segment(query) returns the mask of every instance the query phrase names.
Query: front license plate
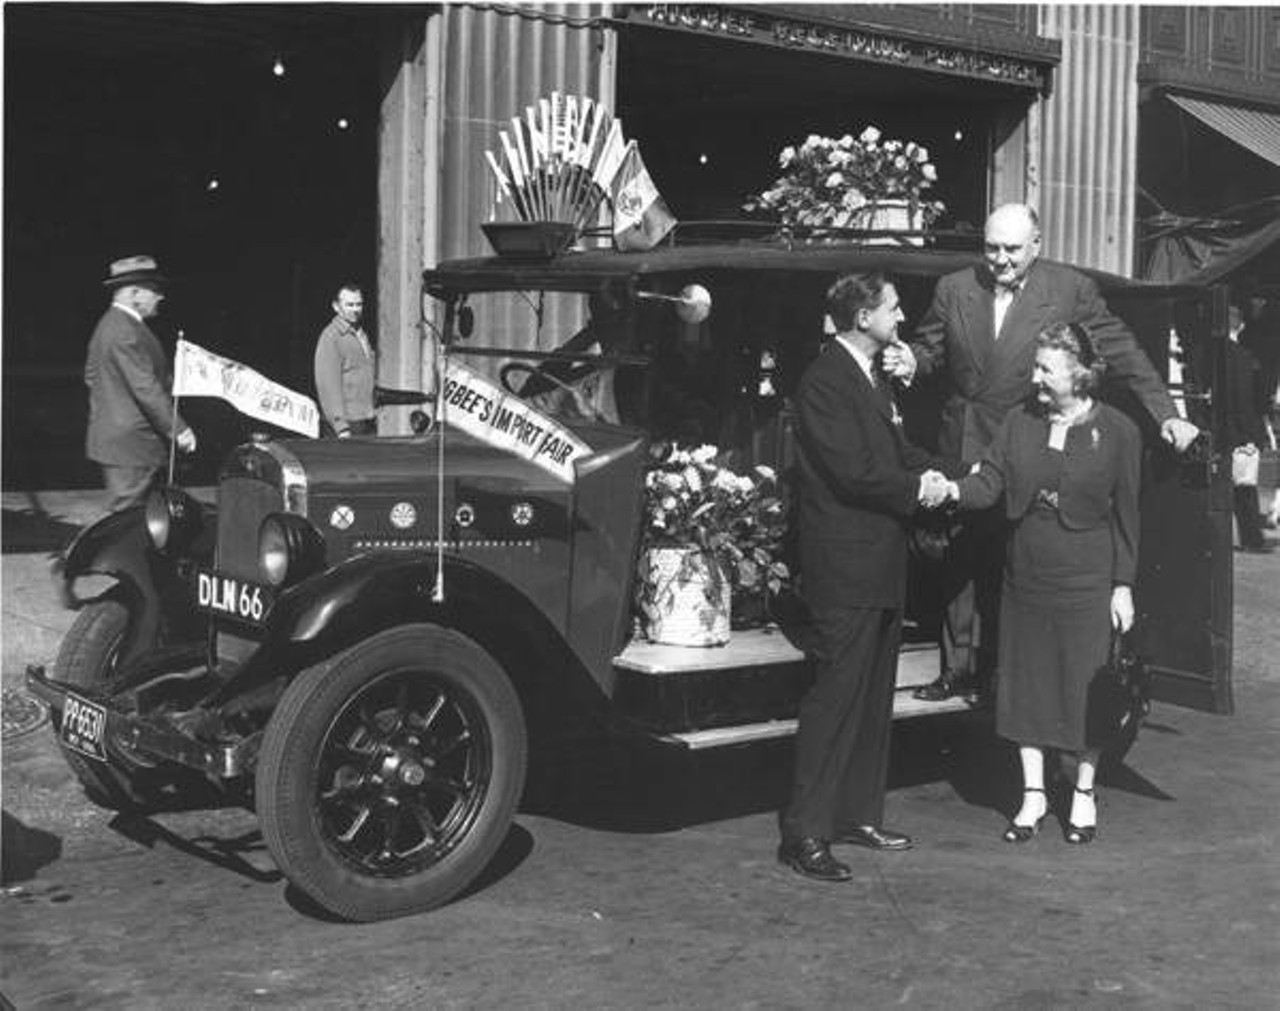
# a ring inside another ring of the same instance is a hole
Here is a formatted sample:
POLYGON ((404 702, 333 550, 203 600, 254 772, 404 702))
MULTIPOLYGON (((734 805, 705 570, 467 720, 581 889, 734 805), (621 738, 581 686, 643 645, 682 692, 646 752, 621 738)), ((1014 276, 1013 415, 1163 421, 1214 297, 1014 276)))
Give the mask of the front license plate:
POLYGON ((195 578, 195 592, 197 607, 204 611, 254 624, 262 624, 273 603, 273 594, 269 588, 244 580, 198 569, 195 578))
POLYGON ((67 693, 64 700, 60 732, 60 738, 66 746, 86 756, 102 762, 107 761, 104 743, 107 713, 104 707, 81 698, 71 693, 67 693))

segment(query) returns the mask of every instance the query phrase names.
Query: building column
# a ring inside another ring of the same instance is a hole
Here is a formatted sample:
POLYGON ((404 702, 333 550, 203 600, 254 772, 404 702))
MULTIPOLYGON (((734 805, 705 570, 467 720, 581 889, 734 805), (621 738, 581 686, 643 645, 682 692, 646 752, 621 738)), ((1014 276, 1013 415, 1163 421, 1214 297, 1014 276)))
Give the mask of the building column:
POLYGON ((1138 7, 1069 4, 1041 7, 1042 35, 1062 40, 1063 58, 1052 95, 1042 103, 1043 120, 1040 212, 1044 229, 1044 254, 1052 258, 1127 276, 1132 271, 1136 189, 1139 30, 1140 14, 1138 7))
MULTIPOLYGON (((421 272, 425 264, 438 259, 439 239, 440 144, 443 71, 440 13, 432 13, 424 19, 396 20, 388 25, 380 46, 380 81, 382 96, 379 127, 378 181, 379 224, 377 298, 380 385, 404 389, 430 389, 432 385, 431 342, 424 339, 421 272)), ((407 434, 410 407, 394 407, 378 412, 381 434, 407 434)))

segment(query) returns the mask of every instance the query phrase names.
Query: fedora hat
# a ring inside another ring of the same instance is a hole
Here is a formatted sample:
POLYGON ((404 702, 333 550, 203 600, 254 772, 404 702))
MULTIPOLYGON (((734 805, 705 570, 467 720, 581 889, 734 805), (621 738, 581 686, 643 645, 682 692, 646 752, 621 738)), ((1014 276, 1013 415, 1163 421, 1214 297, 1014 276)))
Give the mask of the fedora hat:
POLYGON ((108 277, 103 281, 104 287, 115 288, 132 284, 163 284, 167 279, 159 271, 156 261, 152 257, 144 255, 136 255, 119 259, 111 263, 108 277))

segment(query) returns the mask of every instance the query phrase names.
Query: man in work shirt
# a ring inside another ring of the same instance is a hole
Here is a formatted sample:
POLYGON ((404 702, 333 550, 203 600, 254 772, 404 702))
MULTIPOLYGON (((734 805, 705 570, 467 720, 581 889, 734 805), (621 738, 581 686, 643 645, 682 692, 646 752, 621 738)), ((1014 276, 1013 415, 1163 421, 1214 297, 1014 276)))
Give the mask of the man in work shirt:
POLYGON ((376 371, 375 353, 360 323, 363 311, 363 294, 359 286, 348 283, 339 288, 333 304, 335 316, 319 335, 314 356, 314 377, 323 420, 328 432, 342 439, 354 435, 376 435, 376 425, 373 395, 376 371))

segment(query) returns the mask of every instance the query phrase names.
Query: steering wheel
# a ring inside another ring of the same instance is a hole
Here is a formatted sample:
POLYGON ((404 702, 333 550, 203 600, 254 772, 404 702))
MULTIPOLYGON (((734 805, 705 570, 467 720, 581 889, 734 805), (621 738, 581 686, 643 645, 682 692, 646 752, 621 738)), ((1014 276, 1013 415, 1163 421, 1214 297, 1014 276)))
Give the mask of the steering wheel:
POLYGON ((537 367, 516 360, 505 365, 499 371, 500 382, 507 391, 525 400, 544 394, 557 387, 568 394, 581 414, 597 422, 607 420, 600 410, 590 402, 582 390, 575 385, 600 368, 597 362, 575 362, 565 363, 570 367, 564 379, 545 368, 546 362, 537 367), (524 373, 527 377, 518 391, 513 387, 512 380, 516 375, 524 373))
POLYGON ((527 398, 547 393, 554 387, 559 387, 569 393, 578 394, 572 387, 600 368, 599 363, 594 361, 568 361, 564 362, 544 361, 537 366, 521 361, 512 361, 500 368, 499 377, 504 389, 516 396, 527 398), (526 377, 518 389, 511 382, 519 375, 526 377), (554 371, 547 366, 556 366, 554 371))

